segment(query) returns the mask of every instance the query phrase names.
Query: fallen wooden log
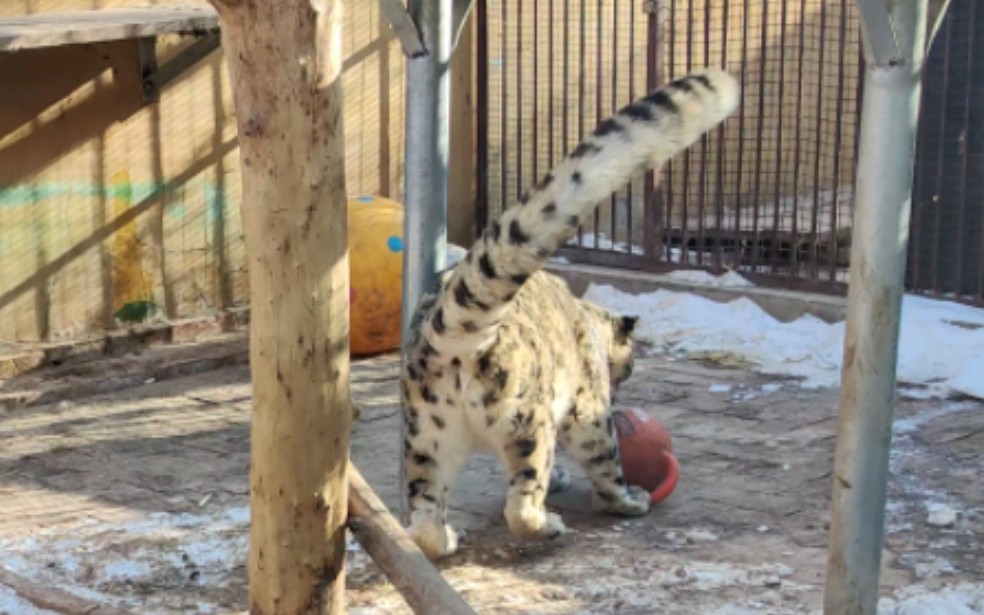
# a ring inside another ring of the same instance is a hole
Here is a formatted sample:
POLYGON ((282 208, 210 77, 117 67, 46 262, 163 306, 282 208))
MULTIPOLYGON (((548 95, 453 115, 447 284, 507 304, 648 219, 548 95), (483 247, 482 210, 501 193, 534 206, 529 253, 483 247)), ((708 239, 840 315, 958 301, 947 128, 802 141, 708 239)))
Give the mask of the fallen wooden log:
POLYGON ((348 507, 349 516, 348 527, 361 545, 401 594, 414 612, 419 614, 476 615, 473 611, 447 582, 436 568, 410 538, 364 479, 355 466, 350 461, 348 474, 349 482, 348 507))
POLYGON ((11 589, 21 598, 39 608, 67 615, 136 615, 133 613, 116 607, 99 604, 72 594, 64 590, 32 581, 0 566, 0 584, 11 589))

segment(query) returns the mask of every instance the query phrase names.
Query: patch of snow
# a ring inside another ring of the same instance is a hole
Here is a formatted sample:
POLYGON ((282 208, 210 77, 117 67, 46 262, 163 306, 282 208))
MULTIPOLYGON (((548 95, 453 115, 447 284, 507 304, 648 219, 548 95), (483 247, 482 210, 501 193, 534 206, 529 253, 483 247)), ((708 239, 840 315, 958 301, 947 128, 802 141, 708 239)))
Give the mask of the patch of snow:
MULTIPOLYGON (((921 455, 910 434, 903 430, 895 435, 890 456, 890 472, 896 486, 896 494, 886 502, 886 533, 891 534, 902 532, 911 532, 913 526, 912 521, 927 513, 925 502, 953 502, 953 495, 936 488, 919 475, 908 470, 907 459, 921 455)), ((922 416, 937 416, 941 413, 935 411, 927 411, 918 416, 904 419, 918 426, 924 422, 919 420, 922 416)))
POLYGON ((19 597, 17 593, 6 586, 0 585, 0 615, 58 615, 56 612, 38 608, 31 603, 19 597))
MULTIPOLYGON (((4 564, 13 571, 40 582, 70 586, 73 594, 99 602, 106 602, 106 595, 118 593, 116 587, 145 583, 219 583, 234 570, 237 562, 245 562, 248 546, 249 508, 239 507, 211 514, 187 514, 153 513, 138 521, 124 524, 111 524, 94 521, 80 523, 74 530, 71 538, 37 535, 20 540, 0 540, 0 552, 5 553, 4 564)), ((197 612, 209 612, 210 607, 202 603, 197 612)), ((159 611, 144 609, 147 613, 159 611)))
POLYGON ((794 568, 782 563, 778 563, 773 565, 774 570, 779 576, 784 577, 789 577, 795 572, 794 568))
POLYGON ((693 542, 715 542, 720 538, 715 534, 707 530, 699 529, 686 532, 686 537, 693 542))
POLYGON ((878 615, 984 615, 984 584, 976 583, 961 583, 956 585, 936 589, 919 586, 913 586, 897 591, 893 597, 880 599, 878 607, 878 615))
POLYGON ((234 525, 247 525, 250 520, 250 508, 247 506, 231 508, 222 513, 223 520, 234 525))
POLYGON ((735 391, 732 396, 732 400, 736 402, 748 401, 764 395, 768 395, 782 390, 783 385, 778 383, 767 384, 758 388, 750 387, 742 383, 738 385, 739 390, 735 391))
POLYGON ((720 607, 708 615, 761 615, 761 609, 757 607, 751 608, 742 605, 732 604, 727 604, 721 607, 720 607))
MULTIPOLYGON (((792 376, 801 379, 801 386, 810 388, 834 386, 839 383, 843 349, 844 323, 827 323, 809 314, 789 323, 779 322, 747 298, 742 297, 727 303, 719 303, 690 294, 661 290, 641 295, 630 294, 606 285, 591 284, 583 298, 618 312, 640 316, 638 338, 652 345, 655 352, 670 353, 695 358, 723 359, 737 365, 748 365, 763 373, 792 376)), ((897 374, 900 381, 929 388, 936 397, 960 394, 984 398, 984 309, 906 294, 903 301, 900 348, 897 374)))
POLYGON ((747 298, 740 298, 728 303, 718 303, 691 294, 660 290, 645 295, 632 295, 611 287, 592 284, 584 295, 586 299, 618 312, 641 316, 636 336, 664 352, 678 353, 695 358, 704 358, 717 354, 732 355, 764 372, 801 377, 806 385, 821 386, 834 383, 840 361, 842 327, 828 324, 812 316, 806 316, 792 323, 780 323, 747 298))
POLYGON ((684 586, 701 591, 715 590, 726 587, 745 586, 772 587, 780 585, 795 586, 786 578, 792 574, 793 569, 782 564, 767 564, 745 567, 728 563, 694 561, 685 565, 655 572, 649 579, 650 583, 658 584, 665 587, 684 586))
POLYGON ((726 393, 731 392, 732 386, 728 384, 711 384, 708 388, 709 392, 714 393, 726 393))
POLYGON ((928 524, 939 527, 948 527, 954 525, 957 519, 958 512, 946 504, 936 502, 932 502, 927 505, 928 512, 927 521, 928 524))
POLYGON ((100 582, 123 581, 128 581, 146 578, 152 575, 152 568, 149 562, 128 558, 114 560, 105 564, 99 572, 97 577, 100 582))
POLYGON ((952 302, 907 295, 903 302, 898 372, 900 380, 916 384, 930 385, 939 390, 941 395, 959 393, 984 399, 984 310, 952 302))
MULTIPOLYGON (((14 549, 2 548, 5 555, 3 563, 6 568, 25 577, 42 583, 51 582, 71 585, 70 592, 78 597, 91 600, 98 603, 106 602, 106 597, 102 593, 76 584, 72 581, 65 582, 65 576, 89 580, 90 569, 83 567, 84 559, 60 547, 54 548, 44 544, 38 552, 15 553, 14 549), (74 566, 65 564, 66 560, 73 562, 74 566)), ((88 557, 96 557, 92 552, 84 554, 88 557)))
POLYGON ((926 424, 946 415, 979 410, 980 405, 975 402, 960 401, 931 406, 916 415, 895 419, 893 423, 893 430, 896 435, 903 435, 912 433, 916 431, 926 424))
POLYGON ((980 398, 984 398, 984 355, 979 355, 968 357, 956 376, 950 382, 951 388, 958 392, 971 397, 980 398))
POLYGON ((716 276, 706 271, 700 270, 676 270, 669 273, 655 276, 658 279, 663 279, 682 284, 687 284, 697 286, 708 286, 722 288, 731 288, 754 287, 755 285, 738 273, 733 271, 729 271, 719 276, 716 276))
MULTIPOLYGON (((950 575, 955 574, 956 570, 950 561, 945 558, 931 555, 926 557, 926 561, 920 561, 910 564, 917 579, 929 579, 945 575, 950 575)), ((907 564, 904 558, 900 558, 900 563, 907 564)))
POLYGON ((898 388, 898 392, 901 397, 914 400, 930 400, 938 397, 938 392, 932 388, 923 386, 913 386, 901 384, 898 388))
POLYGON ((463 247, 450 243, 446 244, 446 266, 451 267, 453 266, 463 259, 464 259, 467 254, 467 249, 463 247))

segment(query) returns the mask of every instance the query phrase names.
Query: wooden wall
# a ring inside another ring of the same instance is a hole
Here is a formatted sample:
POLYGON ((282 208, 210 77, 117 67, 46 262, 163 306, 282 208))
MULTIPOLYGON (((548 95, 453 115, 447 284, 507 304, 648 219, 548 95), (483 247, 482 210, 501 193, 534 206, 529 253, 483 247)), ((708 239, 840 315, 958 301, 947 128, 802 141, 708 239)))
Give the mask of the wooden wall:
MULTIPOLYGON (((249 302, 239 214, 239 164, 233 104, 220 48, 163 89, 159 104, 142 102, 136 41, 0 53, 0 248, 0 345, 23 342, 83 339, 147 316, 151 320, 206 317, 249 302)), ((346 4, 344 93, 348 190, 353 194, 376 194, 402 198, 404 83, 403 55, 376 3, 350 0, 346 4)), ((137 5, 125 0, 6 0, 0 4, 0 17, 56 11, 137 5)), ((189 43, 186 37, 171 36, 159 40, 160 63, 189 43)))

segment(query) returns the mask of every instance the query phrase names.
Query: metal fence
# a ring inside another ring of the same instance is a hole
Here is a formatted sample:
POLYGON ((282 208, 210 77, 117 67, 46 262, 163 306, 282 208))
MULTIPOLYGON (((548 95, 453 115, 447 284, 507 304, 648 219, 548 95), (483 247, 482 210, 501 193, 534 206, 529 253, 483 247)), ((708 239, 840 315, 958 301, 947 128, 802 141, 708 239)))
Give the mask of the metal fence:
POLYGON ((984 7, 979 7, 977 0, 953 0, 927 60, 915 169, 911 232, 907 277, 908 289, 984 304, 984 7))
POLYGON ((481 215, 487 217, 510 205, 605 116, 645 92, 688 71, 708 65, 724 67, 742 80, 743 102, 735 117, 655 174, 637 178, 601 206, 564 255, 573 261, 652 270, 698 267, 714 271, 735 268, 764 283, 836 289, 846 279, 860 93, 860 47, 855 3, 845 0, 758 1, 666 0, 642 4, 634 0, 485 0, 479 37, 479 122, 481 215))
MULTIPOLYGON (((479 226, 512 204, 606 115, 660 84, 705 65, 723 67, 740 79, 743 93, 741 108, 724 124, 657 172, 637 178, 603 203, 562 255, 572 261, 654 271, 688 268, 740 271, 758 284, 840 293, 845 292, 849 264, 863 71, 858 8, 854 0, 528 0, 479 0, 478 65, 479 226)), ((974 102, 984 100, 984 11, 972 0, 955 0, 929 57, 918 146, 907 288, 984 304, 984 105, 974 102)))

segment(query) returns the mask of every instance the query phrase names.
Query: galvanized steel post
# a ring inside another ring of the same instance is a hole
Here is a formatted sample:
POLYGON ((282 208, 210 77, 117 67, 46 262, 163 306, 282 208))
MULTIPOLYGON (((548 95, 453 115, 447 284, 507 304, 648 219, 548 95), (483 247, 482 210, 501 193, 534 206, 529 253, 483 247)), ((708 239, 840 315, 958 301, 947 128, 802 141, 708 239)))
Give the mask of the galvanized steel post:
POLYGON ((831 520, 824 607, 825 615, 876 615, 896 380, 896 368, 908 235, 916 133, 926 41, 927 0, 896 1, 858 0, 864 23, 866 67, 856 188, 856 206, 852 239, 850 279, 831 510, 831 520))
POLYGON ((446 252, 447 189, 449 134, 449 65, 451 50, 453 9, 451 0, 410 0, 408 10, 422 37, 427 54, 407 60, 407 89, 405 153, 405 204, 404 244, 403 330, 405 334, 413 312, 422 294, 434 285, 437 273, 445 266, 446 252))
MULTIPOLYGON (((409 0, 408 11, 422 38, 426 54, 408 59, 405 149, 405 200, 402 317, 402 333, 405 341, 413 313, 421 296, 436 284, 438 273, 444 268, 446 260, 449 127, 450 58, 452 49, 453 0, 409 0)), ((401 434, 400 508, 404 523, 408 520, 406 516, 405 471, 402 451, 404 439, 401 434)))

